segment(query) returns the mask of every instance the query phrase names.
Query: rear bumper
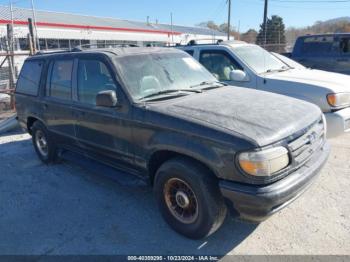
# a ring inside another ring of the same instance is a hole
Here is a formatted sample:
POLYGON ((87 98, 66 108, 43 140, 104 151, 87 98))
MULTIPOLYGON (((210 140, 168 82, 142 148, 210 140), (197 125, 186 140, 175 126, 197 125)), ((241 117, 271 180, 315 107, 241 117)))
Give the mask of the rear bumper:
POLYGON ((345 132, 350 132, 350 108, 346 108, 335 112, 326 113, 324 114, 326 118, 327 126, 327 137, 330 138, 335 137, 341 135, 345 132))
POLYGON ((330 148, 327 142, 326 142, 322 149, 317 152, 305 165, 293 173, 282 179, 269 185, 262 186, 244 185, 224 180, 219 182, 220 189, 222 194, 231 206, 239 215, 242 219, 255 222, 263 221, 271 215, 277 212, 286 206, 302 194, 315 179, 326 162, 330 152, 330 148))

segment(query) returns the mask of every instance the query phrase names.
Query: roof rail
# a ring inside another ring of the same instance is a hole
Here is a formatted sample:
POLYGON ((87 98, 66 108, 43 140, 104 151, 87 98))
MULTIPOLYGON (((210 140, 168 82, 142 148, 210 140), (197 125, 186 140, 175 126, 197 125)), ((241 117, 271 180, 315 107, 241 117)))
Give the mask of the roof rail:
POLYGON ((138 45, 132 44, 110 44, 106 45, 108 46, 107 48, 105 43, 105 47, 98 47, 98 44, 83 44, 85 45, 80 45, 76 46, 70 50, 75 51, 82 51, 89 48, 94 47, 97 49, 110 48, 112 47, 110 46, 117 47, 124 47, 122 48, 129 47, 139 47, 138 45))
POLYGON ((79 45, 72 48, 62 49, 51 49, 43 51, 42 50, 35 53, 34 55, 54 54, 58 53, 77 52, 81 52, 94 46, 97 48, 91 48, 94 49, 105 49, 112 48, 109 46, 118 47, 139 47, 138 45, 132 44, 108 44, 108 47, 103 47, 101 48, 97 47, 97 44, 87 44, 83 45, 79 45))
POLYGON ((50 50, 41 50, 35 53, 34 56, 37 55, 53 54, 61 53, 74 52, 78 51, 79 50, 67 49, 52 49, 50 50))

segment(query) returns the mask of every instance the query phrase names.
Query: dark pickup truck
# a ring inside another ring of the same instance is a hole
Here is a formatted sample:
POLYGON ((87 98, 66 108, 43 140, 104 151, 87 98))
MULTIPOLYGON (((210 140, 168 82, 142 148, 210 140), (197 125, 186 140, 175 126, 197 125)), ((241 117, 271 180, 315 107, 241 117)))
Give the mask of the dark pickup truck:
POLYGON ((286 53, 285 55, 290 58, 309 68, 317 69, 334 72, 345 74, 350 74, 350 33, 337 33, 335 34, 330 34, 308 35, 299 37, 296 41, 292 53, 286 53))
POLYGON ((227 206, 245 219, 252 221, 261 221, 285 206, 301 194, 315 178, 326 161, 329 151, 326 135, 325 121, 319 108, 307 102, 271 93, 250 89, 227 86, 219 82, 199 63, 183 51, 166 48, 134 48, 76 51, 36 55, 26 59, 19 77, 16 90, 16 105, 19 123, 32 135, 33 145, 40 159, 47 164, 68 150, 80 153, 146 180, 152 185, 161 211, 165 219, 174 230, 190 238, 202 238, 216 231, 225 219, 227 206))

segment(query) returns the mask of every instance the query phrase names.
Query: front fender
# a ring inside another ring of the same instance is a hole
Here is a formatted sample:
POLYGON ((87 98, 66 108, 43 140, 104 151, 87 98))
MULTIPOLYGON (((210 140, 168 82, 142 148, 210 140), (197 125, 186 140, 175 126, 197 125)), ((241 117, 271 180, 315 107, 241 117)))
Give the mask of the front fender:
POLYGON ((196 137, 186 137, 180 134, 171 132, 161 132, 155 134, 149 141, 148 146, 148 154, 146 158, 148 162, 154 153, 161 151, 168 151, 183 155, 195 159, 209 167, 214 174, 218 177, 222 177, 223 175, 220 171, 225 165, 222 157, 219 153, 223 151, 223 147, 216 143, 214 143, 205 139, 199 139, 196 137))

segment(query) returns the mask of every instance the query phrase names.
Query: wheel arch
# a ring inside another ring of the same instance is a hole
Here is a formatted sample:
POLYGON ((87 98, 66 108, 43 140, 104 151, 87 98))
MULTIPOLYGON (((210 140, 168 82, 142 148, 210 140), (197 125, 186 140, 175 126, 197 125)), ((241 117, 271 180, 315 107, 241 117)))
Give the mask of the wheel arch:
POLYGON ((218 177, 217 172, 216 174, 215 169, 202 159, 200 159, 196 157, 191 154, 174 150, 164 149, 159 149, 161 150, 154 151, 151 155, 148 161, 147 165, 151 186, 152 184, 153 186, 157 171, 161 166, 161 165, 170 160, 175 158, 179 158, 181 157, 195 162, 195 163, 200 165, 207 169, 213 176, 218 177))

